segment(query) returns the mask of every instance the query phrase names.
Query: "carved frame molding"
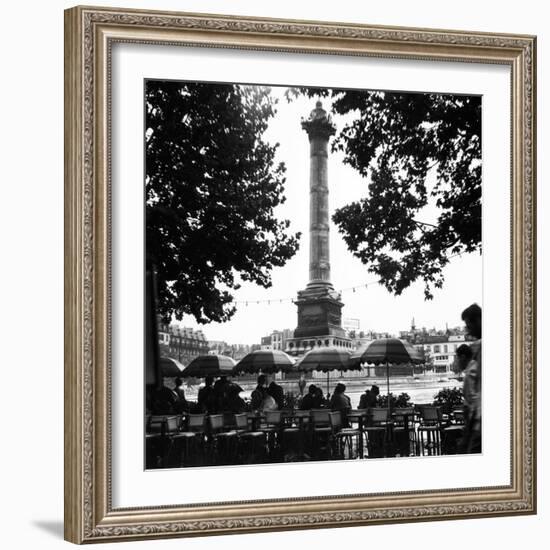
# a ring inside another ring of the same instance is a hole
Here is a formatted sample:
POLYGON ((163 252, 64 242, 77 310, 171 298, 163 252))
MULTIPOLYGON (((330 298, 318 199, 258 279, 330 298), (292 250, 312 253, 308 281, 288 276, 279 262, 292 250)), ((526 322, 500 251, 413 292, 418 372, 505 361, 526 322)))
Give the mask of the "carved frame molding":
POLYGON ((536 37, 528 36, 237 17, 81 7, 65 11, 65 539, 78 543, 166 537, 266 531, 536 513, 536 356, 536 275, 535 72, 536 37), (110 210, 109 125, 110 51, 116 41, 265 50, 506 64, 512 71, 512 318, 512 482, 510 486, 440 491, 233 502, 140 509, 113 509, 111 504, 110 435, 110 210))

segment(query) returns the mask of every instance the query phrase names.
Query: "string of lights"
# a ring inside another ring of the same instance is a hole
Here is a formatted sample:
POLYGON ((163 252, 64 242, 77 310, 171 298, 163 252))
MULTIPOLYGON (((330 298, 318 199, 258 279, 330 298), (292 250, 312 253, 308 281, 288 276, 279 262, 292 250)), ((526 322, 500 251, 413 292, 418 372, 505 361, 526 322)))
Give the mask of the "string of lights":
MULTIPOLYGON (((242 305, 247 306, 265 304, 272 305, 290 303, 295 303, 296 299, 293 297, 281 297, 279 298, 260 299, 238 300, 232 302, 236 305, 242 305)), ((377 280, 339 289, 335 289, 335 293, 341 294, 349 292, 355 293, 360 290, 363 290, 371 286, 377 285, 381 283, 381 279, 377 280)), ((453 255, 449 256, 449 260, 456 257, 464 255, 461 252, 453 255)))
MULTIPOLYGON (((296 298, 284 297, 282 298, 258 299, 242 300, 238 300, 232 303, 239 305, 246 305, 244 306, 263 304, 294 303, 296 298)), ((340 289, 335 289, 335 292, 339 294, 345 293, 350 291, 354 293, 359 290, 361 290, 373 285, 379 284, 381 280, 378 280, 354 286, 340 289)))

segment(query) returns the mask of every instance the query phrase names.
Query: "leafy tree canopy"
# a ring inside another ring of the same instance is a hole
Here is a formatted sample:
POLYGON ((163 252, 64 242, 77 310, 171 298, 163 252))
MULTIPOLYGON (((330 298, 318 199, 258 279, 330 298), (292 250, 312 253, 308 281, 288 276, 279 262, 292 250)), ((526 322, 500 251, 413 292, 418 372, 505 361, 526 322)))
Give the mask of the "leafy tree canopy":
POLYGON ((368 270, 378 275, 388 290, 398 295, 415 281, 423 281, 426 300, 433 298, 433 289, 443 285, 443 269, 451 256, 466 252, 481 251, 481 98, 476 96, 400 93, 300 88, 291 92, 289 96, 304 94, 309 96, 330 95, 334 114, 345 115, 343 128, 339 131, 332 145, 333 151, 343 151, 344 161, 366 178, 367 187, 365 198, 342 207, 335 212, 333 219, 352 253, 368 266, 368 270), (428 223, 423 217, 434 211, 437 217, 428 223))
POLYGON ((147 258, 157 267, 158 310, 166 319, 172 315, 179 319, 185 314, 192 314, 199 323, 227 321, 235 312, 232 291, 238 289, 241 281, 252 281, 264 287, 270 287, 272 267, 284 265, 297 251, 299 234, 293 235, 288 232, 290 221, 276 219, 274 209, 284 202, 285 166, 274 161, 276 147, 261 139, 269 121, 274 114, 274 101, 266 88, 219 84, 164 81, 148 81, 146 85, 146 236, 147 258))

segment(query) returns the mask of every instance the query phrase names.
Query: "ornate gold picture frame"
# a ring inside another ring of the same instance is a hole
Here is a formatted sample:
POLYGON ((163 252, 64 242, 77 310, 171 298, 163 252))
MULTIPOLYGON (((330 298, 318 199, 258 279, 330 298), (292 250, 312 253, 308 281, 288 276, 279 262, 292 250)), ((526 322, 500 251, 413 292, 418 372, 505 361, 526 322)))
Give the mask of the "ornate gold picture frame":
POLYGON ((536 289, 535 72, 536 38, 531 36, 374 26, 101 8, 77 7, 65 11, 65 539, 75 543, 95 542, 376 524, 536 513, 536 356, 536 289), (270 499, 126 508, 114 508, 112 498, 111 412, 112 404, 110 246, 111 208, 111 52, 116 43, 128 43, 314 54, 504 65, 511 70, 511 283, 511 426, 510 481, 508 485, 383 493, 270 499))

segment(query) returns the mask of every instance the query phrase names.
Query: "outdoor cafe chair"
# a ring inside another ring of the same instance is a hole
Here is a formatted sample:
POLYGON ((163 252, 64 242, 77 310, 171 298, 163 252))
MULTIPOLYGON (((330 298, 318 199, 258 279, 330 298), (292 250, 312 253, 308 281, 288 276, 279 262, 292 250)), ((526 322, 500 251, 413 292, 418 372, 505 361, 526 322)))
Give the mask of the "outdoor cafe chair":
POLYGON ((260 426, 259 431, 261 431, 265 434, 270 455, 273 456, 277 450, 280 450, 280 436, 283 424, 283 416, 282 411, 278 410, 273 411, 264 411, 265 418, 265 422, 260 426))
POLYGON ((149 415, 146 425, 146 433, 151 434, 159 433, 163 436, 167 435, 170 432, 177 432, 181 426, 181 415, 149 415))
POLYGON ((369 458, 384 456, 387 452, 389 435, 389 430, 391 426, 389 414, 389 409, 385 408, 371 408, 369 411, 367 426, 363 429, 367 436, 367 449, 369 458))
POLYGON ((150 469, 162 467, 163 451, 163 440, 165 439, 163 434, 165 430, 163 427, 163 417, 161 422, 157 422, 153 430, 152 425, 152 416, 148 415, 145 421, 146 445, 146 469, 150 469))
POLYGON ((321 451, 325 450, 327 455, 330 454, 330 441, 332 430, 330 423, 329 409, 312 409, 310 412, 310 418, 312 442, 312 453, 315 458, 320 458, 321 451))
POLYGON ((258 430, 261 423, 264 419, 265 415, 265 413, 261 411, 251 411, 246 413, 247 415, 248 422, 249 422, 253 431, 257 431, 258 430))
POLYGON ((449 420, 442 428, 442 439, 441 444, 442 450, 442 454, 457 454, 459 449, 459 443, 464 434, 465 422, 464 411, 460 408, 455 408, 449 416, 449 420))
POLYGON ((190 463, 193 456, 195 462, 198 461, 200 451, 204 452, 204 447, 206 432, 206 414, 189 414, 187 417, 185 426, 180 435, 183 439, 183 451, 182 460, 183 464, 190 463))
POLYGON ((358 429, 350 428, 345 428, 343 425, 342 411, 331 411, 329 414, 329 418, 332 430, 332 438, 335 450, 337 455, 345 459, 345 450, 348 449, 348 458, 354 458, 355 456, 359 456, 360 432, 358 429), (355 443, 355 450, 354 447, 354 441, 355 443))
POLYGON ((441 447, 442 419, 441 411, 440 407, 427 405, 418 407, 420 415, 420 423, 418 427, 418 434, 419 452, 422 456, 426 451, 428 455, 437 455, 441 454, 441 447))
POLYGON ((351 428, 356 424, 359 431, 360 436, 359 441, 359 454, 360 458, 364 458, 365 451, 364 447, 367 440, 365 429, 368 418, 368 409, 350 409, 346 415, 346 416, 351 428))
POLYGON ((160 439, 153 437, 146 437, 146 441, 150 441, 156 447, 156 451, 159 455, 156 461, 161 468, 170 467, 177 467, 181 466, 182 462, 183 442, 185 438, 180 431, 182 420, 181 415, 151 415, 148 420, 146 430, 149 435, 158 434, 160 439))
POLYGON ((237 431, 233 429, 229 430, 225 427, 224 414, 216 414, 214 415, 209 415, 209 452, 211 461, 215 464, 226 464, 230 463, 235 459, 237 444, 237 431))
POLYGON ((305 445, 308 434, 307 428, 310 418, 310 410, 294 410, 283 415, 283 424, 280 433, 280 450, 283 460, 300 460, 305 458, 305 445))
POLYGON ((240 414, 235 414, 234 417, 238 442, 238 452, 240 456, 244 458, 244 461, 254 462, 263 460, 265 453, 266 436, 264 432, 259 430, 254 431, 249 429, 247 413, 242 413, 240 414))
POLYGON ((393 410, 393 424, 392 431, 393 439, 400 456, 410 456, 411 454, 415 455, 416 445, 415 412, 414 407, 402 407, 393 410))
POLYGON ((465 416, 464 409, 460 407, 457 407, 452 410, 452 415, 453 423, 457 425, 464 425, 465 423, 465 416))

